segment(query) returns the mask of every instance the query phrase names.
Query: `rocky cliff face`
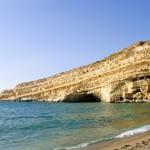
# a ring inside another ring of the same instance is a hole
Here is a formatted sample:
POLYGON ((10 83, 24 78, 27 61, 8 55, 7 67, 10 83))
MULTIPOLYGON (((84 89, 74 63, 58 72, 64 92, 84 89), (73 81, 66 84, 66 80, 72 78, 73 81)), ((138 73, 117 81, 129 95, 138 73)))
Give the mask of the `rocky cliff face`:
POLYGON ((145 101, 150 102, 150 41, 143 42, 139 42, 132 45, 100 61, 78 68, 65 72, 56 75, 51 77, 29 82, 18 84, 15 88, 11 90, 7 90, 3 91, 0 95, 0 99, 5 100, 27 100, 29 99, 41 101, 43 100, 50 101, 76 102, 77 101, 91 101, 96 102, 94 101, 117 102, 141 102, 145 101))

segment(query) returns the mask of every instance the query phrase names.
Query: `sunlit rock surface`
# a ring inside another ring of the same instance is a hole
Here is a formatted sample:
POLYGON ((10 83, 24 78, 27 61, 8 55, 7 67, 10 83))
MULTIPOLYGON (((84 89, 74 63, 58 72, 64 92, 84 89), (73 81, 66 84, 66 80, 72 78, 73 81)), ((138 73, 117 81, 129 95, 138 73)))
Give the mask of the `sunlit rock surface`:
POLYGON ((68 102, 85 102, 90 101, 97 102, 95 101, 114 102, 150 102, 150 41, 146 41, 144 42, 139 42, 132 45, 127 48, 123 49, 100 61, 68 71, 46 78, 34 81, 23 83, 18 84, 14 89, 1 92, 0 97, 1 100, 18 100, 22 101, 31 100, 45 101, 68 102))

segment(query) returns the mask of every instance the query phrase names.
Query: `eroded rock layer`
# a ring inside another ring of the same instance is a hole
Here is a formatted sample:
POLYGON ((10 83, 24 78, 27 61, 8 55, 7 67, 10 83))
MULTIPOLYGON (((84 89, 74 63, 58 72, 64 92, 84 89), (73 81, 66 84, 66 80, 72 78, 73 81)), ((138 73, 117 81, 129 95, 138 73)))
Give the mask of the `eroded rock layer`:
POLYGON ((51 101, 75 102, 82 101, 90 101, 121 102, 150 102, 150 41, 143 42, 139 42, 132 45, 100 61, 68 71, 46 78, 34 81, 18 84, 14 89, 1 92, 0 99, 5 100, 33 100, 44 101, 42 100, 51 101))

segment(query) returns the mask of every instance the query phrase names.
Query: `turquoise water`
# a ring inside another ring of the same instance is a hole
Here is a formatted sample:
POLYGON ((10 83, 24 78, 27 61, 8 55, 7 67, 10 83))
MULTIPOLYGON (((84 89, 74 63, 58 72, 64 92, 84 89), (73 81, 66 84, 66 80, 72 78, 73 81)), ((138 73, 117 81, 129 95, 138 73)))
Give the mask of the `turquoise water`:
POLYGON ((79 144, 86 143, 93 141, 99 141, 113 137, 127 130, 139 127, 150 124, 150 104, 114 104, 92 103, 58 103, 36 102, 0 102, 0 150, 52 150, 56 148, 62 147, 66 147, 75 146, 79 144))

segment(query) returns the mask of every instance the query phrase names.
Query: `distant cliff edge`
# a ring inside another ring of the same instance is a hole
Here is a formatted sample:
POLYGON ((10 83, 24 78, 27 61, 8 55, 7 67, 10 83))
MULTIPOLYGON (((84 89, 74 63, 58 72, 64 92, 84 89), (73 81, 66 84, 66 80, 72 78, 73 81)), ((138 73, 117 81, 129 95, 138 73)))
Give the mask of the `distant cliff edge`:
POLYGON ((34 100, 41 101, 72 102, 96 102, 100 101, 109 102, 150 102, 150 41, 141 41, 130 46, 100 61, 68 71, 46 78, 29 82, 21 83, 17 85, 14 89, 9 90, 5 90, 0 93, 0 100, 8 100, 29 101, 34 100))

